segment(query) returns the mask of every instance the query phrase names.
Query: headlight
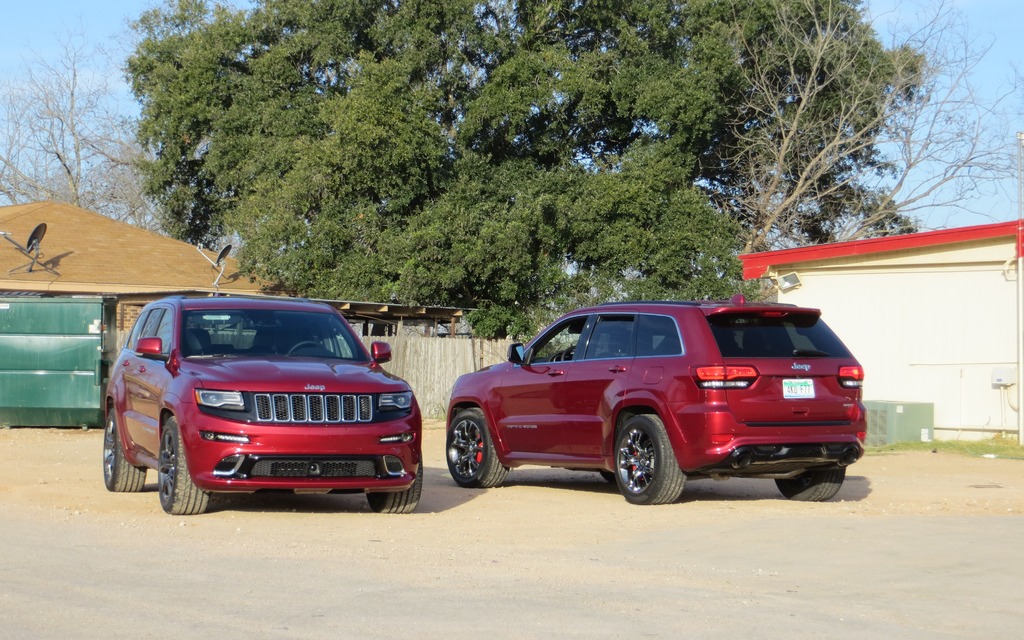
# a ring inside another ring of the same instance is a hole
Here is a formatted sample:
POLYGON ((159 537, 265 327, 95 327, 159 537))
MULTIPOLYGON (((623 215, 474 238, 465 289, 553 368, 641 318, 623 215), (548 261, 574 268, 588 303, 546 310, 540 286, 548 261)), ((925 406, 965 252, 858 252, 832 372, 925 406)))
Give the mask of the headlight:
POLYGON ((235 391, 223 391, 200 389, 195 389, 195 398, 198 405, 229 410, 244 410, 244 402, 242 393, 235 391))
POLYGON ((379 409, 383 411, 406 410, 411 408, 413 400, 413 394, 410 390, 405 392, 391 393, 381 393, 379 399, 379 409))

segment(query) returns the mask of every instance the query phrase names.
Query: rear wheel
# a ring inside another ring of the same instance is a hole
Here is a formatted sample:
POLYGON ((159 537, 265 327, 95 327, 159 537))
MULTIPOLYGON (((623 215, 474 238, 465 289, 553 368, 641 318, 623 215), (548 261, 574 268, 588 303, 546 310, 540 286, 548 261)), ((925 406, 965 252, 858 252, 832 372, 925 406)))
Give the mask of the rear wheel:
POLYGON ((421 497, 423 482, 423 467, 421 463, 418 468, 414 482, 407 490, 396 492, 371 492, 366 494, 367 500, 371 510, 377 513, 400 514, 412 513, 417 507, 421 497))
POLYGON ((653 505, 675 502, 682 493, 686 478, 676 459, 662 421, 656 415, 637 415, 629 419, 620 429, 616 439, 616 481, 620 491, 628 502, 639 505, 653 505))
POLYGON ((164 421, 160 443, 158 477, 158 489, 161 506, 170 515, 197 515, 206 511, 209 501, 209 494, 195 486, 188 470, 186 454, 182 441, 180 430, 176 420, 173 416, 164 421))
POLYGON ((846 471, 845 466, 840 468, 807 471, 797 477, 788 479, 776 479, 777 486, 781 493, 788 499, 802 501, 827 501, 836 495, 844 482, 846 471))
POLYGON ((464 487, 475 488, 489 488, 501 484, 507 476, 509 469, 500 464, 484 416, 480 409, 472 408, 460 411, 453 420, 446 439, 447 462, 450 473, 457 484, 464 487))
POLYGON ((132 466, 125 457, 118 428, 114 409, 111 405, 108 410, 104 434, 103 467, 104 483, 109 492, 140 492, 144 487, 147 469, 132 466))

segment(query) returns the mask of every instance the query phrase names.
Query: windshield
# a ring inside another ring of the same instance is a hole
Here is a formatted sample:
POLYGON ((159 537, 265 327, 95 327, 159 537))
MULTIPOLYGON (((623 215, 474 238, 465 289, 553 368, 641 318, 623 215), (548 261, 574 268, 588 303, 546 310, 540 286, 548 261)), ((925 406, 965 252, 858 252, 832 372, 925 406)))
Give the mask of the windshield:
POLYGON ((183 312, 182 335, 182 353, 186 357, 220 356, 229 355, 333 358, 362 361, 366 359, 365 353, 352 331, 335 314, 308 311, 248 309, 219 309, 215 310, 192 310, 183 312))

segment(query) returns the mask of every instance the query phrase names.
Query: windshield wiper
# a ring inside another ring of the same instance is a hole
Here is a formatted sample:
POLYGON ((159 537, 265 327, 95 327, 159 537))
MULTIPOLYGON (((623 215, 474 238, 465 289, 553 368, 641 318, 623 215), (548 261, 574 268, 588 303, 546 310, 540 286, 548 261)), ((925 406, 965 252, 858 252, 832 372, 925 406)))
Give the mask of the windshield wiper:
POLYGON ((794 357, 828 357, 830 354, 826 352, 818 350, 812 349, 796 349, 792 352, 794 357))

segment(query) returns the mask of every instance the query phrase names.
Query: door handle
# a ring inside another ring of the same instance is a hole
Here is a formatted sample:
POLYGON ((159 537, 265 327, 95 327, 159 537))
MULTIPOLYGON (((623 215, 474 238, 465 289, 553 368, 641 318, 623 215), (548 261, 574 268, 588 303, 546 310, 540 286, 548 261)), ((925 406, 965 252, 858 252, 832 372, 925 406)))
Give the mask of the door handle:
POLYGON ((627 371, 627 368, 623 366, 619 365, 614 365, 610 367, 609 366, 608 371, 615 373, 619 373, 627 371))
POLYGON ((547 375, 552 377, 564 375, 564 370, 559 370, 555 369, 547 372, 547 375))

